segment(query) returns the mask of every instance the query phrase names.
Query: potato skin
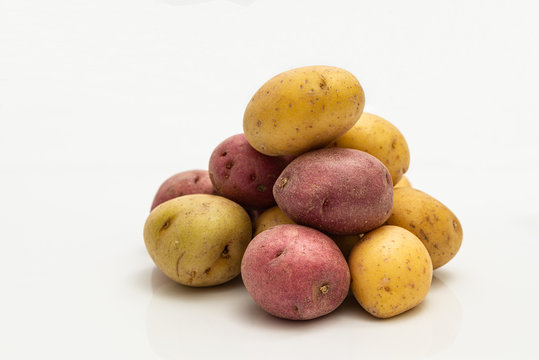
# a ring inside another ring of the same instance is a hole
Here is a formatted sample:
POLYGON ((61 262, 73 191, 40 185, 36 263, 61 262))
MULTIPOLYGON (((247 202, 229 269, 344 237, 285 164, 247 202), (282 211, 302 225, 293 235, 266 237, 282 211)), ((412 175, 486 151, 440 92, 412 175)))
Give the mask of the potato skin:
MULTIPOLYGON (((263 212, 256 220, 254 226, 254 236, 255 236, 268 229, 275 226, 285 224, 295 224, 295 222, 288 217, 278 206, 275 206, 263 212)), ((341 251, 346 260, 350 252, 353 247, 359 240, 363 234, 355 235, 341 235, 325 234, 328 236, 334 241, 341 251)))
POLYGON ((393 187, 391 178, 387 169, 380 161, 373 156, 359 150, 339 148, 327 148, 306 153, 298 157, 285 168, 276 182, 273 189, 275 200, 282 211, 296 223, 312 227, 330 234, 341 235, 355 235, 363 233, 383 224, 387 219, 391 212, 393 198, 393 187))
POLYGON ((350 129, 359 118, 364 108, 365 98, 363 90, 359 82, 350 72, 336 67, 326 66, 310 66, 293 69, 279 74, 268 81, 256 92, 246 107, 243 125, 245 134, 250 144, 258 151, 271 156, 286 155, 296 155, 325 146, 350 129))
POLYGON ((207 170, 191 170, 178 173, 165 180, 159 188, 155 196, 150 209, 152 210, 162 203, 176 197, 192 194, 215 194, 215 190, 211 181, 207 170))
POLYGON ((263 231, 267 230, 272 227, 277 225, 288 224, 294 224, 296 223, 292 220, 285 214, 282 211, 277 205, 273 207, 268 209, 261 214, 255 221, 254 225, 255 229, 254 236, 258 235, 263 231))
POLYGON ((431 257, 434 269, 441 267, 452 259, 458 251, 461 245, 463 237, 463 232, 462 227, 458 219, 449 208, 431 196, 417 189, 404 187, 394 189, 394 203, 391 215, 386 224, 399 226, 408 230, 416 235, 423 243, 427 249, 431 257))
POLYGON ((320 232, 310 228, 293 224, 285 224, 276 226, 262 232, 253 239, 247 248, 242 261, 241 272, 244 285, 251 296, 259 306, 267 312, 278 317, 295 320, 304 320, 311 319, 325 315, 336 309, 344 300, 348 294, 350 282, 350 276, 347 263, 337 246, 330 238, 320 232))
POLYGON ((401 179, 394 185, 394 188, 401 187, 412 187, 412 185, 408 178, 407 177, 403 175, 401 179))
POLYGON ((388 169, 391 175, 394 184, 397 184, 403 175, 408 169, 410 161, 410 155, 407 143, 401 132, 390 122, 383 118, 373 114, 363 112, 361 116, 351 129, 332 143, 336 147, 351 148, 364 151, 374 156, 382 162, 388 169))
POLYGON ((388 318, 404 312, 416 306, 426 297, 431 284, 433 271, 431 259, 425 247, 417 237, 405 229, 395 226, 385 225, 365 234, 352 250, 349 259, 349 265, 352 279, 351 284, 352 291, 357 300, 366 311, 378 318, 388 318))
POLYGON ((155 208, 147 218, 144 228, 144 239, 147 250, 156 265, 167 277, 181 284, 197 287, 218 285, 228 281, 240 274, 241 258, 251 238, 252 225, 248 215, 242 207, 232 201, 220 196, 204 194, 194 194, 175 198, 163 203, 155 208))
POLYGON ((273 206, 275 202, 272 191, 273 186, 277 178, 290 160, 286 158, 267 156, 255 150, 247 141, 244 134, 237 134, 226 139, 217 146, 212 153, 209 163, 209 175, 212 183, 218 193, 246 207, 256 209, 263 209, 273 206))

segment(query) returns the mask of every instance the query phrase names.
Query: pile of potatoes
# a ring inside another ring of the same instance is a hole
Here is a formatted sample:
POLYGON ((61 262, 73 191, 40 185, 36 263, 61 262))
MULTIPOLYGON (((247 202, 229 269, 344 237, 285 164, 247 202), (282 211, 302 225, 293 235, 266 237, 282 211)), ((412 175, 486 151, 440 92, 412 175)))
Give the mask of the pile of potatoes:
POLYGON ((171 279, 183 285, 198 287, 219 285, 241 275, 244 285, 255 302, 268 313, 281 318, 300 320, 317 318, 335 310, 351 292, 366 311, 378 318, 389 318, 417 306, 428 294, 434 270, 449 262, 459 250, 463 235, 459 220, 449 209, 433 197, 412 187, 404 176, 410 163, 409 148, 401 132, 390 122, 378 116, 363 112, 366 97, 359 82, 349 71, 329 66, 309 66, 286 71, 267 81, 254 95, 246 107, 243 121, 244 133, 229 137, 216 147, 209 160, 208 170, 184 171, 166 180, 157 191, 144 228, 144 241, 149 254, 159 269, 171 279))

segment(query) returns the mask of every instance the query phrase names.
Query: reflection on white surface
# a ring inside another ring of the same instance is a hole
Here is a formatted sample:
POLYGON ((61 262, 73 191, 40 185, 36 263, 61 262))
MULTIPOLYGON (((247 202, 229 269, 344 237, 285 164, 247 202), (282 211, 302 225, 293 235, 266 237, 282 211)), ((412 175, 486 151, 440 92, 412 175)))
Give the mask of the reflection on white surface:
POLYGON ((262 311, 249 296, 239 278, 221 286, 209 288, 188 288, 171 281, 154 268, 151 279, 153 294, 147 313, 147 327, 149 342, 153 350, 164 359, 182 359, 184 354, 215 355, 222 351, 229 355, 247 356, 256 354, 258 358, 275 358, 284 353, 291 355, 301 350, 300 357, 334 357, 338 355, 379 355, 383 357, 417 358, 435 354, 449 347, 455 340, 461 326, 462 316, 461 304, 453 292, 439 279, 435 277, 430 291, 424 302, 414 309, 391 319, 379 320, 366 313, 351 295, 335 312, 323 317, 308 321, 292 321, 276 318, 262 311), (268 348, 268 340, 276 346, 268 348))

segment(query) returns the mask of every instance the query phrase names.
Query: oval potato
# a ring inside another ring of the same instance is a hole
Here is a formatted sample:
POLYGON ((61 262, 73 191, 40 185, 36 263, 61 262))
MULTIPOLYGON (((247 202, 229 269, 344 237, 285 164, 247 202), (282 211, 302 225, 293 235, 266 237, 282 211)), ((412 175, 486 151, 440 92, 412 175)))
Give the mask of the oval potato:
POLYGON ((351 148, 364 151, 374 156, 382 162, 388 169, 392 178, 393 184, 397 184, 403 175, 408 169, 410 161, 410 155, 407 143, 401 132, 390 122, 383 118, 373 114, 363 112, 356 124, 347 132, 333 142, 334 146, 346 148, 351 148))
POLYGON ((155 208, 147 218, 144 228, 144 239, 147 250, 156 265, 167 277, 181 284, 198 287, 218 285, 228 281, 240 274, 241 258, 251 238, 252 225, 249 217, 245 210, 238 204, 221 196, 204 194, 197 194, 178 197, 165 202, 155 208))
POLYGON ((462 227, 458 219, 449 208, 431 196, 417 189, 406 187, 394 188, 394 197, 392 213, 386 223, 390 225, 395 225, 406 229, 415 234, 423 243, 427 249, 431 257, 434 269, 441 267, 454 257, 460 248, 463 237, 463 232, 462 227))
POLYGON ((391 212, 393 197, 393 186, 390 174, 387 169, 380 161, 370 154, 358 150, 333 147, 316 150, 303 154, 292 161, 283 171, 275 183, 273 190, 275 199, 282 211, 296 223, 312 227, 327 233, 339 235, 357 235, 381 226, 388 218, 391 212))
POLYGON ((423 301, 429 291, 432 279, 433 271, 431 259, 425 247, 415 235, 405 229, 396 226, 386 225, 365 234, 352 250, 349 257, 349 264, 351 276, 351 289, 356 299, 364 309, 375 317, 388 318, 404 312, 416 306, 423 301))
POLYGON ((251 145, 260 152, 270 156, 289 155, 297 155, 313 149, 324 147, 350 129, 358 120, 363 110, 365 102, 364 92, 359 82, 350 72, 336 67, 326 66, 309 66, 294 69, 284 72, 267 81, 255 94, 246 107, 243 124, 245 136, 251 145))

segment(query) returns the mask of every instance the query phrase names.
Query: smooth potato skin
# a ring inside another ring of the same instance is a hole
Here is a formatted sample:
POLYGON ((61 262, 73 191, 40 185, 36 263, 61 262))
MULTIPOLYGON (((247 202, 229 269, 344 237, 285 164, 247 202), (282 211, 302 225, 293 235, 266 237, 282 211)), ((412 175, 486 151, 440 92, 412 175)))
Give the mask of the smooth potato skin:
POLYGON ((387 221, 387 225, 395 225, 406 229, 415 234, 423 243, 427 249, 431 257, 434 269, 441 267, 452 259, 457 253, 460 248, 463 237, 463 232, 462 227, 457 217, 452 213, 450 209, 431 196, 417 189, 404 187, 394 189, 394 203, 391 215, 387 221))
POLYGON ((365 98, 363 90, 358 80, 348 71, 336 67, 326 66, 308 66, 294 69, 284 72, 267 81, 254 95, 245 110, 243 126, 245 134, 250 144, 258 151, 271 156, 286 155, 296 155, 325 146, 350 129, 359 118, 364 108, 365 98))
POLYGON ((394 188, 403 187, 412 187, 412 185, 408 178, 407 177, 403 175, 401 179, 394 185, 394 188))
POLYGON ((368 312, 377 318, 388 318, 404 312, 418 305, 426 297, 431 284, 433 271, 431 259, 426 249, 417 237, 405 229, 395 226, 385 225, 365 234, 352 250, 349 257, 349 262, 351 277, 351 289, 358 302, 368 312))
POLYGON ((373 156, 359 150, 339 148, 327 148, 309 152, 298 157, 285 168, 276 182, 273 189, 275 200, 282 211, 296 223, 316 228, 326 233, 338 235, 355 235, 363 233, 383 224, 387 219, 391 212, 393 198, 393 184, 387 168, 373 156))
POLYGON ((176 197, 192 194, 215 194, 215 190, 211 181, 207 170, 191 170, 178 173, 165 180, 159 188, 155 196, 150 209, 152 210, 162 203, 176 197))
POLYGON ((267 312, 278 317, 295 320, 304 320, 311 319, 325 315, 336 309, 345 299, 349 291, 350 275, 346 261, 338 248, 330 238, 320 232, 310 228, 293 224, 277 225, 265 231, 255 237, 248 246, 243 258, 241 268, 242 279, 246 288, 251 296, 259 306, 267 312))
POLYGON ((406 140, 400 131, 390 122, 383 118, 373 114, 363 112, 361 116, 351 129, 332 143, 336 147, 351 148, 364 151, 374 156, 382 162, 388 169, 390 173, 394 184, 397 184, 403 175, 408 169, 410 161, 410 152, 406 140))
POLYGON ((220 196, 204 194, 193 194, 172 199, 156 207, 147 218, 144 228, 144 239, 147 250, 157 267, 169 278, 181 284, 198 287, 218 285, 228 281, 240 274, 241 258, 251 238, 252 225, 248 215, 242 207, 232 201, 220 196))
POLYGON ((272 207, 275 203, 272 191, 273 186, 277 178, 290 160, 286 158, 267 156, 255 150, 247 141, 244 134, 238 134, 224 140, 213 150, 209 163, 209 174, 212 183, 218 193, 248 208, 261 209, 272 207))
POLYGON ((263 231, 267 230, 272 227, 277 225, 288 224, 295 224, 295 222, 288 217, 278 206, 273 206, 275 207, 270 208, 265 211, 256 219, 255 224, 255 229, 254 236, 258 235, 263 231))

